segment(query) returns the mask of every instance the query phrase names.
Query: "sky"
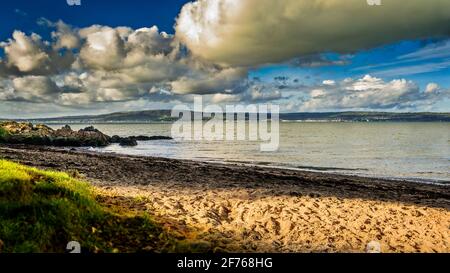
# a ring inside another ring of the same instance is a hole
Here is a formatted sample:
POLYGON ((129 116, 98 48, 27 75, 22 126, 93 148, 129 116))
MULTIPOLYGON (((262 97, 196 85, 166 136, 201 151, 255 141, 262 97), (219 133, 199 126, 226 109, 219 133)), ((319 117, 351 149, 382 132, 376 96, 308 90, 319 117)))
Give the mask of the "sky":
POLYGON ((192 103, 194 96, 202 95, 207 104, 279 104, 282 112, 373 111, 417 112, 450 112, 450 0, 383 0, 380 6, 369 6, 366 0, 220 0, 112 1, 80 0, 80 5, 69 5, 67 0, 24 1, 17 0, 3 3, 0 12, 0 118, 25 118, 104 113, 153 109, 169 109, 180 103, 192 103))

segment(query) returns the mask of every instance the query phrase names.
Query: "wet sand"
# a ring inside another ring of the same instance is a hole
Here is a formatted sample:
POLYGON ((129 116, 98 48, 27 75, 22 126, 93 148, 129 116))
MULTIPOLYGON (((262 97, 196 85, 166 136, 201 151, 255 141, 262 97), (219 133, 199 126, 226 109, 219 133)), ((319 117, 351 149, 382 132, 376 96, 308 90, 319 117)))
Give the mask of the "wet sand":
POLYGON ((420 184, 406 181, 397 181, 301 171, 196 162, 184 160, 104 154, 39 147, 21 146, 0 146, 0 157, 36 167, 70 172, 79 175, 96 187, 101 201, 107 204, 118 204, 127 208, 146 212, 178 229, 189 231, 191 237, 215 245, 217 251, 247 252, 363 252, 370 241, 380 242, 382 252, 450 252, 450 186, 420 184))

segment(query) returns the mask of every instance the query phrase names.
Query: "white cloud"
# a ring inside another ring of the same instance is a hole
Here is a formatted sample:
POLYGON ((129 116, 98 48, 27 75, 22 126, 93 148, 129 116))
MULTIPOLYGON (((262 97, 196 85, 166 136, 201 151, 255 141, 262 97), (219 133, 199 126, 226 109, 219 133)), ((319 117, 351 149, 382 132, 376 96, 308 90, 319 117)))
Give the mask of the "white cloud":
POLYGON ((49 65, 50 60, 50 56, 43 50, 44 45, 39 35, 35 34, 27 37, 25 33, 18 31, 14 31, 12 39, 8 42, 3 44, 8 66, 17 68, 21 72, 31 72, 37 70, 49 65))
POLYGON ((95 69, 113 70, 123 66, 122 60, 126 57, 126 52, 124 46, 124 42, 119 35, 118 31, 109 27, 105 27, 98 31, 90 33, 86 36, 86 42, 80 52, 80 58, 83 63, 95 69))
POLYGON ((272 101, 276 101, 280 99, 284 98, 283 93, 280 89, 276 84, 269 84, 259 83, 252 81, 248 82, 244 91, 238 94, 233 94, 221 93, 215 94, 209 99, 213 103, 235 103, 239 102, 244 103, 263 103, 272 101))
POLYGON ((322 89, 315 89, 313 90, 312 90, 310 94, 311 98, 315 98, 313 99, 323 97, 325 95, 325 91, 322 89))
POLYGON ((450 97, 450 90, 446 90, 433 83, 428 84, 424 91, 420 90, 419 86, 414 82, 403 79, 398 79, 387 82, 379 78, 367 75, 360 79, 347 79, 331 85, 325 83, 311 90, 309 96, 301 106, 301 110, 306 111, 310 111, 340 109, 352 109, 356 110, 363 109, 414 109, 420 106, 424 107, 432 105, 441 99, 450 97))
POLYGON ((418 0, 394 0, 386 1, 380 6, 370 6, 363 0, 253 0, 198 0, 184 5, 177 20, 176 35, 196 55, 214 62, 232 65, 255 65, 285 61, 298 56, 328 52, 351 53, 355 51, 405 39, 445 35, 449 34, 450 0, 432 0, 428 1, 418 0))
POLYGON ((12 80, 12 84, 14 91, 14 99, 23 100, 33 102, 52 102, 58 97, 60 90, 56 83, 52 81, 49 77, 43 76, 26 76, 24 77, 17 77, 12 80))
POLYGON ((74 60, 72 53, 68 52, 62 55, 55 51, 50 47, 48 42, 42 40, 40 36, 34 33, 29 36, 22 32, 17 30, 13 32, 13 37, 6 42, 1 43, 0 46, 4 48, 5 54, 5 58, 4 63, 0 65, 4 67, 4 73, 15 75, 44 75, 59 72, 68 68, 74 60))
POLYGON ((76 29, 60 20, 56 22, 53 22, 45 18, 41 18, 36 22, 41 26, 55 28, 56 30, 51 32, 51 35, 55 42, 53 46, 56 49, 64 49, 62 48, 71 49, 75 49, 79 47, 80 43, 80 37, 76 29))
MULTIPOLYGON (((52 97, 54 103, 65 105, 79 105, 106 102, 128 101, 143 98, 163 99, 161 95, 157 95, 153 90, 164 89, 175 95, 222 93, 226 92, 235 93, 243 92, 248 70, 241 68, 225 68, 193 58, 170 34, 160 32, 156 26, 134 30, 126 27, 112 27, 96 25, 79 29, 74 28, 61 21, 54 23, 44 19, 39 19, 40 24, 54 29, 51 42, 43 41, 41 37, 35 34, 29 36, 19 31, 14 32, 13 38, 1 45, 5 48, 5 60, 0 60, 0 76, 21 82, 22 76, 42 76, 55 81, 59 91, 58 95, 52 97)), ((36 102, 47 102, 51 98, 31 94, 27 91, 28 96, 21 96, 22 99, 31 100, 36 98, 36 102)), ((6 95, 3 91, 0 100, 19 99, 15 96, 6 95)), ((33 77, 33 84, 37 81, 33 77)), ((17 90, 23 90, 18 86, 17 90)))
POLYGON ((245 69, 237 68, 228 68, 221 70, 211 70, 210 73, 191 73, 178 79, 178 80, 172 82, 171 85, 173 92, 177 94, 188 94, 192 93, 199 94, 207 94, 225 92, 229 92, 231 93, 243 90, 236 90, 240 85, 243 89, 245 82, 243 81, 247 76, 247 72, 245 69))
MULTIPOLYGON (((85 72, 82 81, 84 87, 93 95, 88 97, 95 101, 121 101, 134 99, 144 96, 149 96, 155 88, 163 88, 170 91, 174 94, 206 94, 222 92, 240 92, 239 88, 247 74, 246 69, 238 68, 221 68, 209 63, 200 61, 181 51, 179 43, 175 41, 173 36, 164 32, 160 32, 156 26, 149 28, 143 28, 135 30, 123 27, 115 28, 100 26, 94 26, 79 30, 80 36, 86 40, 81 49, 80 56, 79 69, 85 72)), ((64 103, 68 104, 75 95, 67 95, 64 103)))
POLYGON ((333 80, 324 80, 323 83, 325 85, 331 85, 332 86, 336 84, 337 83, 333 80))
POLYGON ((430 83, 426 86, 425 93, 433 93, 439 90, 440 88, 438 84, 434 83, 430 83))
POLYGON ((14 96, 14 91, 10 84, 6 84, 8 83, 4 80, 1 80, 0 78, 0 101, 5 101, 13 98, 14 96))
POLYGON ((250 87, 250 88, 248 96, 250 98, 246 99, 249 100, 253 102, 261 102, 277 100, 282 98, 282 92, 279 90, 275 88, 268 88, 264 85, 254 85, 250 87))
POLYGON ((218 93, 213 95, 210 101, 215 104, 232 103, 236 103, 241 101, 241 95, 227 94, 218 93))

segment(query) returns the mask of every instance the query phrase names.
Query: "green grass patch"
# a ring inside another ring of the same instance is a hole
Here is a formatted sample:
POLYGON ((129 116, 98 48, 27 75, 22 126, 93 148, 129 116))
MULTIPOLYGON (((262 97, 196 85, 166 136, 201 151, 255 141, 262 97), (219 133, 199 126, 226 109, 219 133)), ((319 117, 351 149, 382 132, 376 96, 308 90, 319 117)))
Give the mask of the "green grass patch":
POLYGON ((0 252, 9 253, 58 253, 65 252, 67 243, 71 241, 76 241, 80 243, 84 252, 137 252, 141 251, 160 252, 176 252, 179 245, 178 239, 167 232, 148 216, 129 213, 118 213, 111 209, 104 207, 96 201, 93 189, 89 184, 75 179, 65 173, 39 170, 14 163, 4 160, 0 160, 0 252))
POLYGON ((0 142, 5 141, 6 141, 9 136, 9 135, 8 131, 1 127, 0 128, 0 142))

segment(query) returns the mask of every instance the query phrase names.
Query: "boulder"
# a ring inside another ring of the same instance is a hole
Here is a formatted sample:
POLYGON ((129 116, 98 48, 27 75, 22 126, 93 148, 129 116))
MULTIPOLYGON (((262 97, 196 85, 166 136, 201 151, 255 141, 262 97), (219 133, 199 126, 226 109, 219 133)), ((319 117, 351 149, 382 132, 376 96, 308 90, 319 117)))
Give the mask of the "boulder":
POLYGON ((137 136, 121 137, 117 135, 115 135, 109 138, 111 143, 118 143, 123 146, 135 146, 137 145, 137 141, 144 141, 163 140, 172 140, 172 138, 171 137, 163 136, 142 136, 144 135, 137 136))
POLYGON ((132 137, 128 137, 126 138, 121 138, 119 144, 121 146, 136 146, 138 145, 137 141, 133 138, 132 137))
POLYGON ((78 138, 82 141, 83 145, 81 146, 106 146, 110 144, 110 137, 104 134, 98 130, 91 126, 84 129, 79 130, 76 134, 78 138))
POLYGON ((115 135, 111 137, 110 140, 111 143, 120 143, 120 142, 122 138, 123 137, 117 136, 119 135, 115 135))

